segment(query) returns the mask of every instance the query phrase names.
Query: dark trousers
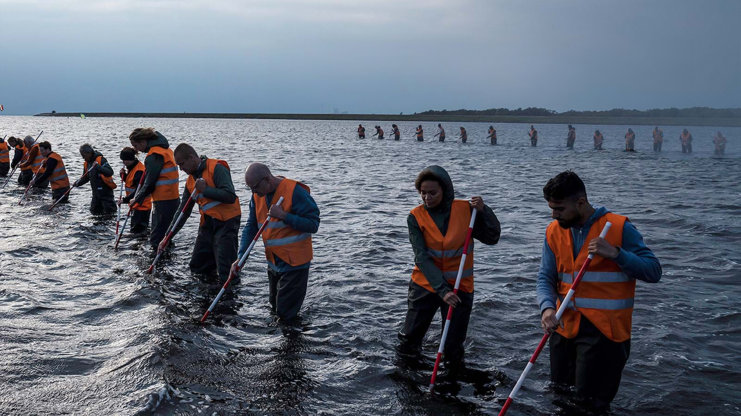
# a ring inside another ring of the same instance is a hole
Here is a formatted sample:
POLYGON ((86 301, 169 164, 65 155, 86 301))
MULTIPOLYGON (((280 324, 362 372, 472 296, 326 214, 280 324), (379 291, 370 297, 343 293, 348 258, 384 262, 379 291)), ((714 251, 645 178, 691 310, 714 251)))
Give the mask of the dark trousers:
POLYGON ((690 143, 686 143, 688 144, 682 144, 682 153, 691 153, 692 151, 692 144, 690 143))
POLYGON ((490 142, 492 145, 496 145, 497 143, 497 139, 496 137, 492 137, 490 138, 490 142))
POLYGON ((18 178, 18 184, 26 186, 29 184, 33 176, 33 172, 29 169, 30 170, 21 170, 21 171, 18 178))
MULTIPOLYGON (((69 187, 63 187, 65 188, 52 189, 52 200, 55 202, 65 194, 69 189, 69 187)), ((60 201, 60 203, 67 203, 69 198, 69 194, 65 195, 63 200, 60 201)))
POLYGON ((104 185, 96 187, 93 187, 92 197, 90 205, 90 212, 95 215, 106 214, 114 214, 117 210, 117 206, 114 200, 113 190, 104 185))
POLYGON ((568 339, 556 333, 551 334, 550 341, 551 380, 558 385, 565 386, 574 386, 576 390, 576 397, 579 401, 583 401, 586 406, 598 411, 606 410, 618 391, 622 371, 630 353, 630 340, 618 343, 612 341, 606 337, 588 320, 582 315, 578 335, 572 339, 568 339))
POLYGON ((152 224, 150 236, 150 243, 153 248, 157 248, 157 247, 164 237, 167 230, 174 217, 179 205, 179 199, 171 199, 173 200, 153 201, 152 224))
POLYGON ((151 210, 145 210, 147 211, 139 210, 133 210, 130 220, 130 233, 141 233, 146 231, 149 224, 149 220, 151 212, 151 210))
POLYGON ((656 152, 661 152, 662 146, 662 142, 654 142, 653 146, 653 150, 656 152))
POLYGON ((308 283, 309 267, 285 272, 278 272, 268 267, 269 289, 269 300, 273 311, 280 319, 285 321, 293 319, 297 316, 305 298, 308 283))
MULTIPOLYGON (((448 311, 448 306, 437 293, 431 292, 411 281, 410 280, 408 295, 408 308, 404 324, 398 335, 400 342, 399 351, 406 354, 419 354, 424 338, 435 315, 439 310, 442 322, 441 331, 444 327, 448 311)), ((473 302, 473 294, 460 291, 457 294, 461 300, 460 304, 454 309, 444 348, 444 358, 447 363, 456 364, 462 362, 464 354, 464 345, 473 302)))
POLYGON ((50 183, 48 179, 46 179, 42 181, 38 181, 38 180, 34 183, 33 188, 38 189, 44 189, 48 188, 50 183))
POLYGON ((0 177, 6 177, 10 169, 10 167, 9 163, 5 162, 7 163, 0 163, 0 177))
POLYGON ((537 139, 531 138, 531 147, 536 147, 537 145, 537 139))
POLYGON ((238 248, 238 235, 241 215, 223 222, 208 216, 204 216, 204 222, 199 228, 189 266, 192 272, 207 275, 213 275, 216 271, 222 284, 228 279, 231 266, 237 258, 238 248))
POLYGON ((576 139, 567 139, 567 148, 573 148, 575 140, 576 139))

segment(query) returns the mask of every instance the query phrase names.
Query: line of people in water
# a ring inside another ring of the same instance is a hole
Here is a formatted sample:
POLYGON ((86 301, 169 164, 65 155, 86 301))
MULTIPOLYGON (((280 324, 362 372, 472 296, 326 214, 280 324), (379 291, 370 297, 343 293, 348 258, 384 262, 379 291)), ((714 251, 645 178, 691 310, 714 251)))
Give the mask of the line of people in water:
MULTIPOLYGON (((296 319, 307 292, 310 265, 313 258, 312 235, 318 231, 321 214, 308 186, 296 180, 274 175, 264 163, 253 163, 245 170, 244 183, 251 191, 248 219, 238 239, 242 208, 234 187, 228 162, 198 154, 190 144, 182 143, 172 150, 166 137, 152 128, 136 128, 129 135, 129 144, 118 154, 124 166, 119 172, 126 196, 119 201, 137 211, 131 223, 131 233, 146 232, 151 211, 151 231, 148 239, 152 247, 162 251, 168 229, 177 235, 185 222, 174 220, 178 211, 187 219, 196 203, 201 216, 189 266, 192 272, 207 280, 217 278, 220 283, 239 271, 238 260, 261 229, 267 263, 269 302, 274 313, 282 322, 296 319), (188 175, 182 195, 179 186, 179 169, 188 175), (145 154, 143 163, 136 155, 145 154)), ((654 283, 661 278, 661 265, 628 218, 589 204, 584 184, 574 172, 566 171, 549 180, 542 191, 554 221, 546 229, 536 287, 541 327, 550 334, 551 380, 589 408, 603 412, 615 396, 630 349, 633 302, 636 280, 654 283), (556 317, 556 310, 588 255, 597 255, 560 322, 556 317), (613 226, 604 239, 598 235, 608 220, 613 226)), ((407 217, 409 238, 414 256, 414 266, 408 284, 407 311, 398 336, 397 352, 402 360, 420 361, 425 335, 438 312, 444 322, 449 308, 453 308, 450 330, 443 349, 447 374, 453 377, 465 368, 464 347, 474 299, 474 249, 466 256, 463 268, 459 268, 469 236, 491 246, 500 240, 501 226, 496 215, 480 196, 457 200, 450 175, 441 166, 430 166, 420 172, 413 184, 423 203, 411 209, 407 217), (460 288, 454 288, 455 280, 462 271, 460 288), (478 215, 472 222, 474 209, 478 215)), ((29 136, 22 140, 19 184, 42 189, 51 185, 54 198, 65 198, 71 189, 90 182, 92 193, 90 210, 95 214, 112 214, 116 211, 114 171, 104 156, 88 143, 80 146, 84 175, 70 184, 62 157, 52 151, 52 145, 29 136)), ((445 134, 441 126, 437 137, 445 134)))
MULTIPOLYGON (((682 153, 691 153, 693 137, 685 127, 680 135, 679 139, 681 144, 682 153)), ((715 155, 724 155, 727 139, 718 130, 713 139, 715 155)), ((661 152, 664 139, 663 131, 657 125, 652 132, 654 152, 661 152)), ((625 152, 635 152, 635 132, 629 127, 624 136, 625 142, 625 152)), ((567 128, 566 149, 573 149, 576 139, 576 128, 569 124, 567 128)), ((593 134, 594 150, 603 150, 604 136, 598 128, 593 134)), ((538 142, 538 132, 532 124, 527 132, 532 147, 536 147, 538 142)), ((497 134, 494 125, 489 125, 486 137, 492 145, 497 145, 497 134)), ((433 136, 441 142, 445 142, 446 132, 442 125, 437 123, 437 133, 433 136)), ((418 125, 413 134, 417 141, 424 141, 423 125, 418 125)), ((466 129, 461 125, 459 134, 457 138, 463 143, 468 142, 468 135, 466 129)), ((385 139, 383 128, 379 125, 374 126, 376 132, 371 136, 380 139, 385 139)), ((400 140, 401 132, 396 124, 392 124, 391 130, 394 140, 400 140)), ((365 127, 359 123, 357 133, 359 139, 365 139, 365 127)))

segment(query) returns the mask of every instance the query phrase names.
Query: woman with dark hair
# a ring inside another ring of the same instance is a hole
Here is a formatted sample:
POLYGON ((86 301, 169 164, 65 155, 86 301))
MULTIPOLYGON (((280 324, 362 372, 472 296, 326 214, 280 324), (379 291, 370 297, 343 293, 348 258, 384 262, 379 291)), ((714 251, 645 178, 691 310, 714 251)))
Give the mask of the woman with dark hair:
POLYGON ((398 352, 403 356, 418 357, 421 353, 422 341, 435 315, 439 309, 444 326, 448 307, 454 307, 449 333, 444 347, 445 362, 451 371, 463 365, 464 343, 473 301, 473 248, 467 256, 458 294, 454 293, 453 289, 473 209, 477 209, 478 215, 474 224, 472 236, 487 245, 497 244, 500 234, 500 225, 496 216, 479 195, 467 200, 458 200, 454 198, 453 184, 448 174, 442 167, 433 165, 420 172, 415 182, 415 186, 424 203, 411 210, 407 218, 410 240, 414 252, 415 266, 409 283, 408 308, 404 324, 398 335, 400 342, 398 352))

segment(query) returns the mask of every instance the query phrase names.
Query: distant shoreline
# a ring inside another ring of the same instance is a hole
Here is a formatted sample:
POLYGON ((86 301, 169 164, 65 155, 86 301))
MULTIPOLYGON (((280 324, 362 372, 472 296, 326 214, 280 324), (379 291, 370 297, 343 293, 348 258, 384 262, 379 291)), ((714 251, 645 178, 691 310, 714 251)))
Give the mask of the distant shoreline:
POLYGON ((156 118, 195 118, 218 119, 279 119, 302 120, 339 120, 370 121, 405 121, 428 122, 470 122, 495 123, 553 124, 630 125, 688 126, 741 127, 741 118, 709 117, 652 117, 630 116, 621 117, 609 116, 585 116, 563 115, 539 116, 505 116, 463 115, 441 114, 432 115, 418 114, 401 115, 383 114, 290 114, 268 113, 156 113, 106 112, 66 112, 62 113, 41 113, 33 116, 40 117, 78 117, 83 114, 87 117, 156 118))

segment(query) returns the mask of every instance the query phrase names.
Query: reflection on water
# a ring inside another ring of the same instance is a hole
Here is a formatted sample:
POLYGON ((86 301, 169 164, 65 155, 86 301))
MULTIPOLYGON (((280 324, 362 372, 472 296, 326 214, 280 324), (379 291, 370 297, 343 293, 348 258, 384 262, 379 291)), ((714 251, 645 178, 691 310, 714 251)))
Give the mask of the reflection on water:
MULTIPOLYGON (((322 221, 314 242, 315 255, 301 322, 281 327, 270 312, 265 261, 259 243, 240 280, 220 302, 206 325, 197 322, 220 288, 190 273, 187 266, 196 234, 196 216, 190 219, 153 275, 144 274, 153 257, 143 237, 125 235, 117 252, 113 250, 115 219, 92 216, 88 211, 90 188, 74 189, 68 203, 49 211, 50 193, 34 193, 19 207, 18 202, 25 189, 12 182, 0 195, 0 324, 3 328, 0 414, 22 413, 154 414, 496 414, 541 336, 534 287, 549 212, 540 191, 548 178, 565 169, 574 169, 585 180, 591 202, 629 216, 662 262, 664 279, 657 285, 638 284, 631 353, 613 409, 613 414, 731 414, 741 412, 741 404, 734 387, 741 376, 736 364, 741 337, 740 289, 741 266, 741 163, 740 128, 720 128, 729 140, 725 158, 712 157, 712 136, 718 128, 692 127, 694 154, 682 155, 678 139, 682 127, 665 127, 664 152, 655 155, 651 149, 651 126, 600 126, 605 138, 604 151, 592 151, 591 133, 597 126, 578 125, 575 151, 565 151, 565 125, 539 125, 539 147, 530 148, 525 124, 496 124, 500 144, 492 147, 485 139, 488 123, 461 123, 468 131, 470 143, 414 141, 407 134, 417 123, 398 123, 404 135, 401 141, 355 138, 356 121, 77 119, 2 117, 2 130, 17 135, 40 130, 63 158, 73 179, 83 174, 78 145, 89 141, 118 169, 118 154, 132 128, 153 125, 175 144, 188 141, 199 153, 228 160, 244 211, 249 197, 241 172, 253 161, 265 161, 275 172, 307 183, 322 211, 322 221), (425 358, 413 366, 396 361, 396 334, 405 315, 407 286, 413 259, 406 228, 406 213, 420 202, 412 185, 417 172, 431 163, 447 168, 460 198, 478 194, 495 210, 502 224, 502 239, 496 246, 476 248, 477 293, 466 343, 467 370, 453 380, 442 375, 436 395, 426 392, 440 333, 434 323, 423 346, 425 358), (636 131, 636 153, 622 152, 627 127, 636 131)), ((530 374, 509 414, 550 415, 562 405, 549 389, 547 350, 530 374)))

